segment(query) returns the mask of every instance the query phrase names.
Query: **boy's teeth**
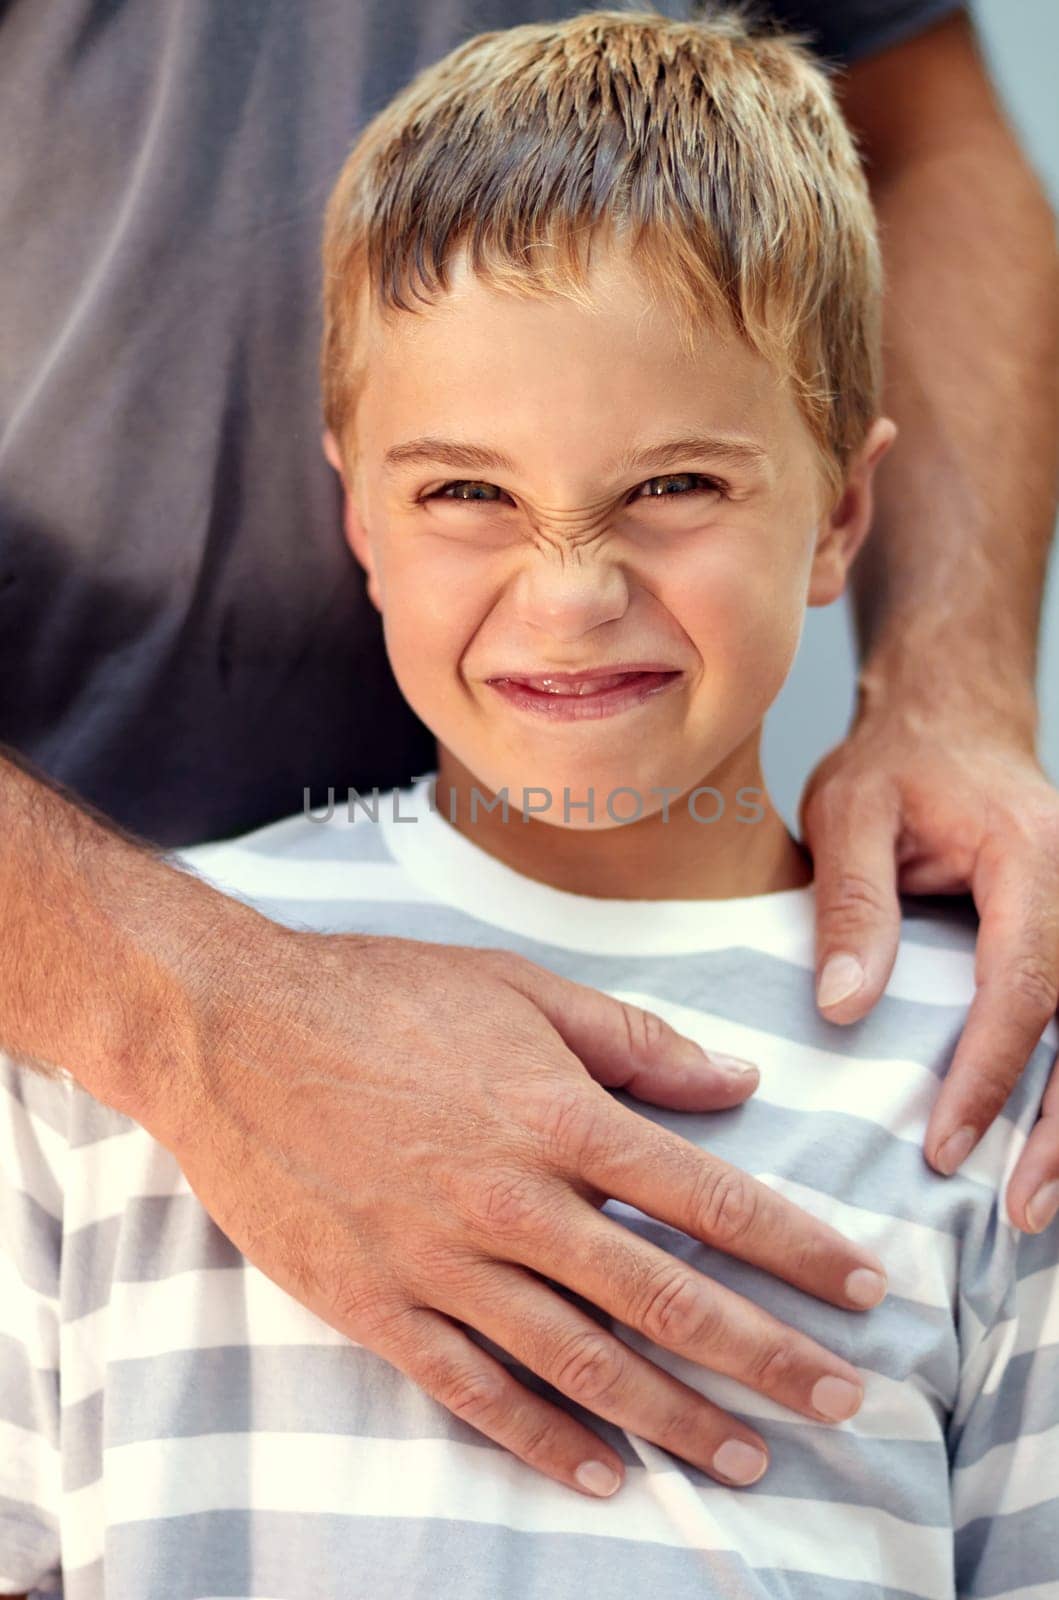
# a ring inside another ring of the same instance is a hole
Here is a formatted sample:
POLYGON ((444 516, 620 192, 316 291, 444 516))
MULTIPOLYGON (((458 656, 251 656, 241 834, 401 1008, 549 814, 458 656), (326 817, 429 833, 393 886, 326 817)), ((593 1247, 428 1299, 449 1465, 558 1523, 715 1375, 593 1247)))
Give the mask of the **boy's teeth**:
POLYGON ((621 673, 610 677, 568 681, 564 682, 545 677, 534 679, 520 680, 532 688, 554 694, 576 695, 580 696, 606 690, 617 685, 631 674, 621 673))

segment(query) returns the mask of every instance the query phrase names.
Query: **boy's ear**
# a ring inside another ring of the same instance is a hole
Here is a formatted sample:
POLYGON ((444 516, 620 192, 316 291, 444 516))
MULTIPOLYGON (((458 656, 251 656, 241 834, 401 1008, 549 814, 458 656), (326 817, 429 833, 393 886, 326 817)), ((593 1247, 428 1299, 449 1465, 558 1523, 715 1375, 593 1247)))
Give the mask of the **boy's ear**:
POLYGON ((895 440, 897 433, 896 424, 888 417, 876 417, 860 450, 849 467, 844 488, 837 502, 820 524, 811 574, 807 603, 811 606, 826 605, 838 598, 844 589, 849 570, 871 527, 873 511, 873 481, 876 468, 895 440))
POLYGON ((346 538, 355 556, 365 571, 369 597, 378 611, 382 610, 378 581, 370 542, 346 480, 340 449, 334 435, 329 429, 322 435, 322 446, 324 455, 341 479, 343 495, 343 524, 346 538))

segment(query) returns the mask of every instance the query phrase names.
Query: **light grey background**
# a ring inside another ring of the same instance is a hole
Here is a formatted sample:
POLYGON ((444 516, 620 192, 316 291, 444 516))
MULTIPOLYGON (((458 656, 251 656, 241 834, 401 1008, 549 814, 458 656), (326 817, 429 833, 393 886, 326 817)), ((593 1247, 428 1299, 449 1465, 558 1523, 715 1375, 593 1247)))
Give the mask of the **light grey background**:
MULTIPOLYGON (((809 609, 798 657, 788 680, 766 718, 762 749, 764 773, 772 797, 790 827, 796 828, 797 804, 806 779, 820 757, 842 739, 853 710, 856 662, 851 615, 846 596, 829 607, 809 609)), ((971 8, 985 53, 1009 117, 1057 209, 1059 205, 1059 118, 1054 66, 1059 58, 1059 0, 973 0, 971 8)), ((1053 550, 1043 604, 1038 686, 1041 714, 1038 752, 1051 779, 1059 784, 1059 557, 1053 550)))

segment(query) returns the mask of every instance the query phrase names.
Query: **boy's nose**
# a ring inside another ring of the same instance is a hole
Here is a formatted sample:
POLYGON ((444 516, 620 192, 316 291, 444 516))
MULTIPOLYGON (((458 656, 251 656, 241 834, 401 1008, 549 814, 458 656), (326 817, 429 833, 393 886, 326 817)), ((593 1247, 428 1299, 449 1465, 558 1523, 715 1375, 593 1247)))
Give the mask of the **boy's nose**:
POLYGON ((598 555, 557 558, 536 556, 518 571, 514 582, 513 605, 519 622, 545 631, 557 638, 575 638, 604 623, 620 618, 628 608, 630 597, 629 582, 621 567, 614 561, 598 555))

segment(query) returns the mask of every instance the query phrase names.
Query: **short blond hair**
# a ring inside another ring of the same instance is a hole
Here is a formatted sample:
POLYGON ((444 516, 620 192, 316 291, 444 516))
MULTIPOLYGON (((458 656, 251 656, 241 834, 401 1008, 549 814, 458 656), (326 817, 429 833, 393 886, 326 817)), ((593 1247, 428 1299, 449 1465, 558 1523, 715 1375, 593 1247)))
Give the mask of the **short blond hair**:
POLYGON ((780 32, 727 7, 690 22, 648 11, 588 10, 568 19, 478 34, 420 73, 367 124, 350 151, 329 199, 324 223, 322 378, 325 423, 340 441, 349 429, 360 379, 356 347, 358 298, 366 279, 376 307, 410 312, 448 289, 447 266, 461 245, 480 280, 521 295, 563 295, 588 306, 586 250, 601 230, 627 243, 652 294, 671 309, 688 351, 700 326, 730 326, 789 380, 835 494, 879 407, 881 268, 873 209, 854 142, 823 70, 798 35, 780 32))

